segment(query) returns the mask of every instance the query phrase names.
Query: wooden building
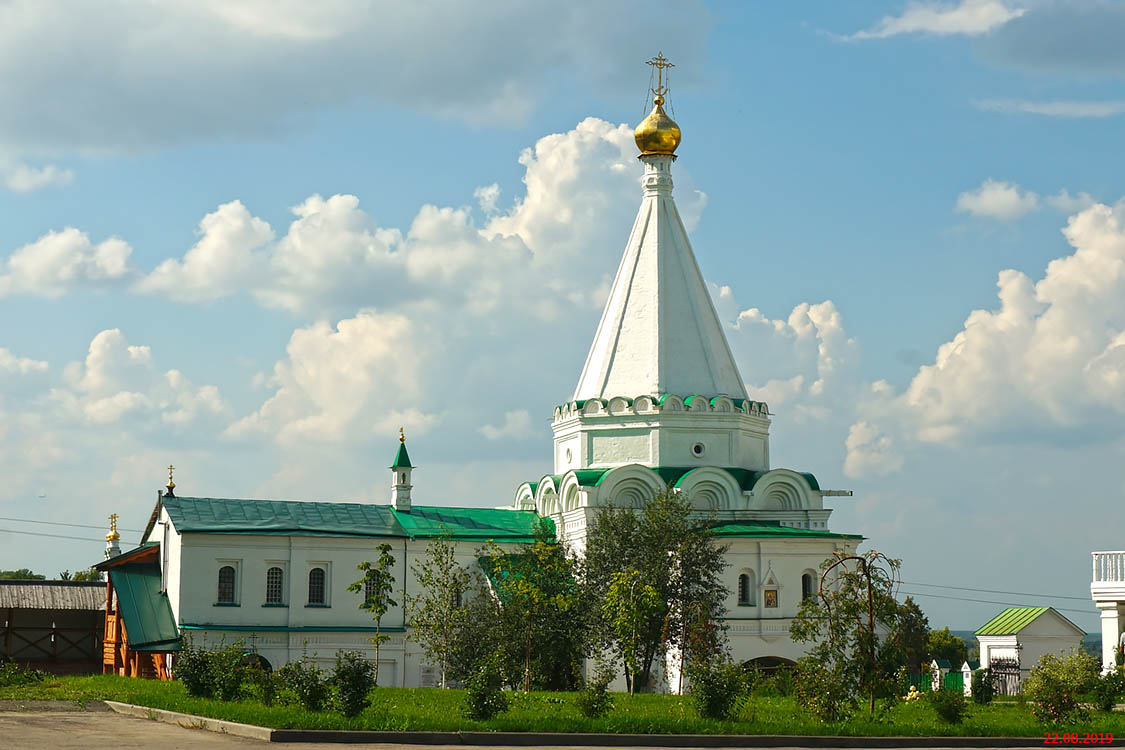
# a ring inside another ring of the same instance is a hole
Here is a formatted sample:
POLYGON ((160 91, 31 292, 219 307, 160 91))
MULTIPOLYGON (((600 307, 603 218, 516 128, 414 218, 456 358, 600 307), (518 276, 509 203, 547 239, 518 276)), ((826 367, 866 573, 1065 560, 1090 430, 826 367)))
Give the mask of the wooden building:
POLYGON ((104 613, 104 636, 102 652, 102 673, 171 680, 171 654, 181 648, 181 641, 164 588, 159 561, 159 544, 150 543, 108 559, 95 567, 107 573, 104 613))
POLYGON ((55 673, 92 673, 98 671, 103 631, 104 585, 100 582, 18 580, 0 580, 0 656, 7 660, 55 673))

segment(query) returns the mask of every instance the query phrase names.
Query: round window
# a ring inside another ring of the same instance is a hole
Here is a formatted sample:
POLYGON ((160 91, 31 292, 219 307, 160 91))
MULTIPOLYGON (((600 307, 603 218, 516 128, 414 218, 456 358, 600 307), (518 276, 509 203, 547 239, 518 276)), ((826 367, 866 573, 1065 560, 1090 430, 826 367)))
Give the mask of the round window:
POLYGON ((704 444, 696 442, 692 447, 692 452, 694 456, 699 457, 703 456, 705 452, 705 448, 704 444))

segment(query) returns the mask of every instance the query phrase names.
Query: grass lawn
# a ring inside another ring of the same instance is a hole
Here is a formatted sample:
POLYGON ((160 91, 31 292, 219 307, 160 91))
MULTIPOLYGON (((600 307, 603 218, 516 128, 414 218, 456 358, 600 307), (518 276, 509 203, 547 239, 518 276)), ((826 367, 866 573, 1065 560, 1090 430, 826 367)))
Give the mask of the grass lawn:
MULTIPOLYGON (((690 699, 667 695, 614 695, 615 709, 603 719, 586 719, 573 704, 574 694, 538 692, 527 695, 513 692, 511 710, 486 723, 463 718, 464 693, 459 690, 377 688, 372 694, 373 705, 360 715, 350 720, 331 710, 314 714, 292 705, 268 707, 253 699, 230 703, 187 697, 182 684, 111 676, 51 677, 38 684, 0 688, 0 699, 92 700, 107 699, 275 728, 295 728, 452 731, 463 730, 551 732, 793 734, 852 735, 947 735, 1043 737, 1043 730, 1025 706, 1006 704, 973 707, 962 725, 943 724, 926 703, 900 704, 879 722, 860 717, 838 724, 821 724, 787 697, 753 696, 736 721, 722 722, 698 718, 690 699)), ((1092 712, 1086 725, 1052 729, 1061 732, 1109 732, 1125 738, 1125 714, 1092 712)))

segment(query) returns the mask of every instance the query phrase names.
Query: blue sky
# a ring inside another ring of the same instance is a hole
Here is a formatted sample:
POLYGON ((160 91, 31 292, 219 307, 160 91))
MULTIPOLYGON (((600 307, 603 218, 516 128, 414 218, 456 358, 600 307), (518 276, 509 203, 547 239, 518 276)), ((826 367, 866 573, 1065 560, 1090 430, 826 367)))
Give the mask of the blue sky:
MULTIPOLYGON (((678 199, 749 389, 774 407, 773 462, 818 474, 823 486, 856 490, 834 503, 833 528, 867 534, 871 545, 903 559, 905 581, 1077 597, 995 600, 1055 604, 1089 631, 1098 621, 1087 595, 1090 550, 1121 548, 1122 414, 1125 410, 1125 231, 1118 224, 1125 187, 1117 136, 1125 109, 1124 3, 1012 1, 602 4, 493 3, 471 12, 455 3, 410 7, 379 3, 114 3, 96 14, 79 2, 0 2, 0 112, 0 191, 0 433, 0 516, 96 525, 117 511, 125 528, 142 527, 170 461, 185 494, 385 501, 385 471, 399 423, 408 428, 420 502, 495 505, 550 468, 549 409, 570 396, 639 199, 629 128, 643 116, 649 57, 660 49, 675 62, 670 100, 685 136, 675 171, 678 199)), ((100 544, 0 532, 0 567, 76 568, 100 556, 100 544)), ((996 604, 919 597, 934 623, 973 628, 994 613, 996 604)), ((0 528, 98 538, 98 531, 3 521, 0 528)))

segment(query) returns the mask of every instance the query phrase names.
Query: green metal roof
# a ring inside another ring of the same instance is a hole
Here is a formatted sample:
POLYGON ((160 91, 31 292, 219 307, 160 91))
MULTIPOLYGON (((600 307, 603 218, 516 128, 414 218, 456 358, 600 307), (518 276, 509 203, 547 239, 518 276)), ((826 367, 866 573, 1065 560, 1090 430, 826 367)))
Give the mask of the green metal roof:
POLYGON ((1050 608, 1046 607, 1013 607, 1004 610, 977 630, 974 635, 1012 635, 1018 633, 1050 608))
POLYGON ((717 537, 774 537, 863 539, 862 535, 836 533, 824 530, 804 529, 782 526, 776 522, 757 521, 753 522, 731 521, 719 521, 712 526, 717 537))
POLYGON ((414 505, 409 512, 393 511, 405 534, 415 539, 448 536, 456 540, 492 540, 510 542, 533 542, 536 526, 543 520, 550 524, 553 530, 553 522, 543 518, 533 511, 479 508, 460 508, 414 505))
POLYGON ((94 564, 92 567, 98 570, 106 570, 115 563, 122 560, 133 556, 147 549, 159 546, 159 542, 145 542, 136 547, 115 556, 94 564))
POLYGON ((178 532, 233 533, 298 536, 403 537, 407 535, 396 519, 390 506, 369 504, 177 497, 165 497, 164 505, 178 532))
POLYGON ((403 468, 413 468, 404 442, 400 442, 400 444, 393 463, 390 468, 394 469, 403 468))
POLYGON ((161 589, 161 575, 159 567, 154 563, 125 563, 109 569, 108 573, 116 595, 118 610, 124 624, 130 649, 141 651, 171 651, 180 649, 181 643, 167 596, 161 589))
POLYGON ((599 484, 606 473, 608 473, 609 469, 580 469, 574 471, 575 477, 579 485, 584 486, 595 486, 599 484))

